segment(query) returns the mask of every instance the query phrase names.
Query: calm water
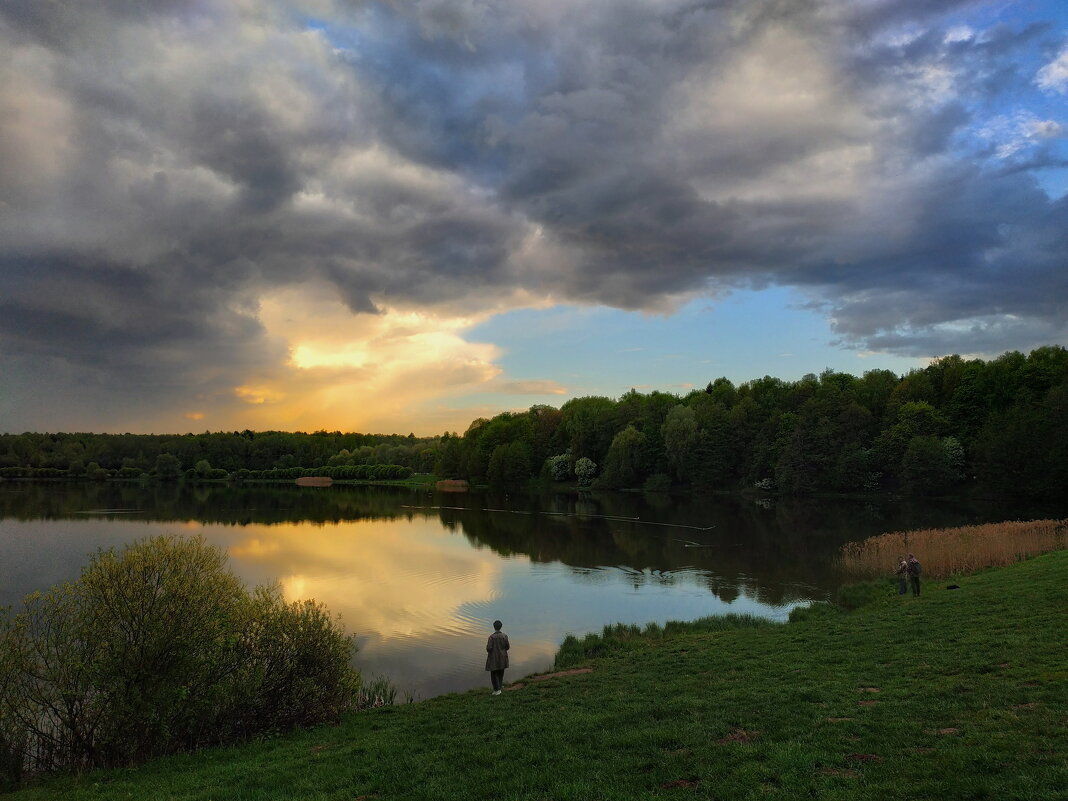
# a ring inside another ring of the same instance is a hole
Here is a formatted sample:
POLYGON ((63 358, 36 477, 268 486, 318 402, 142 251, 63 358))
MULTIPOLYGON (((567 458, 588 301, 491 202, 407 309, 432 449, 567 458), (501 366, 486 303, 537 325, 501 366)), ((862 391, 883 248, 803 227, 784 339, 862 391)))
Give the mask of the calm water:
POLYGON ((0 482, 0 605, 17 604, 24 594, 75 577, 92 552, 154 534, 199 534, 228 551, 234 571, 250 585, 279 581, 288 599, 316 598, 340 615, 361 646, 356 661, 365 675, 385 675, 416 698, 489 684, 483 669, 485 639, 495 618, 502 619, 513 644, 508 680, 549 668, 559 643, 567 633, 583 634, 617 621, 640 624, 734 612, 784 619, 795 605, 826 598, 839 582, 832 556, 843 542, 897 529, 960 524, 1034 514, 968 505, 857 501, 791 502, 767 499, 613 494, 496 495, 363 487, 301 488, 293 487, 157 486, 0 482))

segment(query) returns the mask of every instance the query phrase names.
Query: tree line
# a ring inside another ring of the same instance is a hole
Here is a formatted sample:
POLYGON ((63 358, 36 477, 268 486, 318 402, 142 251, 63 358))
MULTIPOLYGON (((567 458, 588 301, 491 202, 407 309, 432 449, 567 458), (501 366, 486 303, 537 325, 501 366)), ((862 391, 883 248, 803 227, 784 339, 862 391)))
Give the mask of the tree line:
POLYGON ((916 494, 945 494, 969 490, 1004 496, 1055 498, 1068 486, 1068 349, 1046 345, 1026 355, 1012 351, 989 361, 948 356, 901 377, 888 370, 869 370, 859 377, 829 370, 790 382, 768 376, 736 385, 723 377, 683 396, 663 392, 639 393, 632 390, 618 399, 586 397, 571 400, 558 409, 546 406, 474 421, 463 435, 445 435, 438 446, 437 471, 444 476, 506 484, 535 477, 606 488, 735 490, 750 487, 785 493, 900 491, 916 494))
POLYGON ((1025 354, 1011 351, 989 361, 952 355, 901 376, 887 370, 870 370, 859 376, 827 370, 791 382, 768 376, 736 385, 723 377, 687 394, 629 392, 617 399, 595 396, 572 399, 559 408, 543 405, 473 421, 465 432, 429 437, 343 433, 225 432, 184 435, 0 434, 0 477, 29 469, 36 475, 197 477, 246 476, 368 465, 395 465, 419 472, 504 487, 537 479, 606 488, 729 490, 754 487, 784 493, 903 491, 914 494, 946 494, 968 490, 1003 496, 1054 498, 1068 485, 1068 351, 1062 346, 1044 346, 1025 354))
POLYGON ((347 478, 380 478, 372 473, 390 472, 389 478, 404 478, 414 472, 432 472, 435 463, 437 437, 349 433, 320 431, 314 433, 237 431, 179 435, 71 433, 40 433, 0 434, 0 478, 48 478, 75 477, 92 479, 154 477, 167 480, 184 477, 194 479, 297 477, 314 468, 355 468, 347 478), (294 474, 283 476, 276 471, 289 471, 294 474))

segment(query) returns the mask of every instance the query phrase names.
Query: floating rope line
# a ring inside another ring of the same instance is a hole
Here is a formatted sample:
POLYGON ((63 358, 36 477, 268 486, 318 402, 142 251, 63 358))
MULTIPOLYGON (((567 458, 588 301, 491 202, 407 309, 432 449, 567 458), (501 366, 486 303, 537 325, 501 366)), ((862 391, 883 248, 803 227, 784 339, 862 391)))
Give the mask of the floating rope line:
POLYGON ((136 509, 99 509, 95 510, 80 510, 75 512, 75 514, 135 514, 140 513, 144 510, 136 509))

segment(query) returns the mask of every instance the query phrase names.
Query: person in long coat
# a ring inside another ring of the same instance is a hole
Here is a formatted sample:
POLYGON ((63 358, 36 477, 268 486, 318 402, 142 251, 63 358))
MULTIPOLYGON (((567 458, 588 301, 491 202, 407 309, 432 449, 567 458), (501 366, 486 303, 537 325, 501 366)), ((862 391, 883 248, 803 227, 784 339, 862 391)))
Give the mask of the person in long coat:
POLYGON ((493 624, 495 631, 489 636, 486 647, 487 655, 485 670, 490 672, 493 695, 501 695, 504 671, 509 665, 508 651, 510 647, 509 638, 501 631, 503 623, 497 619, 493 624))

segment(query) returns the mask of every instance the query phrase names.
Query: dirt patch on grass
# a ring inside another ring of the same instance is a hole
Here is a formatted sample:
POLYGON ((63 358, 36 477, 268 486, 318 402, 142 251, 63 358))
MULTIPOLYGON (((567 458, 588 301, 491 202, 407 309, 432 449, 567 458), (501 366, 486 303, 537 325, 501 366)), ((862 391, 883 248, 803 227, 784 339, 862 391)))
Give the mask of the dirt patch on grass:
POLYGON ((860 762, 877 763, 882 761, 882 757, 874 754, 860 753, 846 754, 845 760, 851 762, 860 762))
POLYGON ((825 719, 829 722, 835 723, 849 721, 854 719, 851 717, 828 717, 825 719))
POLYGON ((1032 708, 1036 706, 1036 702, 1030 702, 1026 703, 1017 704, 1012 707, 1015 709, 1019 709, 1032 708))
POLYGON ((955 735, 959 734, 959 729, 954 727, 949 727, 945 728, 939 729, 938 728, 937 733, 941 735, 955 735))
POLYGON ((858 778, 860 774, 856 771, 851 769, 825 767, 818 770, 821 775, 834 776, 846 778, 858 778))
POLYGON ((753 741, 758 738, 760 733, 756 731, 751 731, 743 729, 734 729, 722 738, 717 741, 720 744, 724 744, 736 742, 739 743, 748 743, 753 741))
POLYGON ((529 677, 529 681, 537 682, 559 677, 564 677, 590 673, 594 672, 592 668, 586 667, 561 671, 529 677))
POLYGON ((528 682, 539 682, 553 678, 566 677, 583 674, 592 673, 594 668, 586 667, 560 671, 551 673, 527 677, 526 682, 517 682, 509 685, 503 688, 505 692, 520 690, 526 687, 528 682))
POLYGON ((311 754, 317 754, 323 751, 334 747, 335 744, 331 743, 329 744, 321 744, 313 746, 309 749, 311 754))
POLYGON ((872 693, 881 693, 881 688, 877 687, 861 687, 857 689, 861 692, 872 693))

